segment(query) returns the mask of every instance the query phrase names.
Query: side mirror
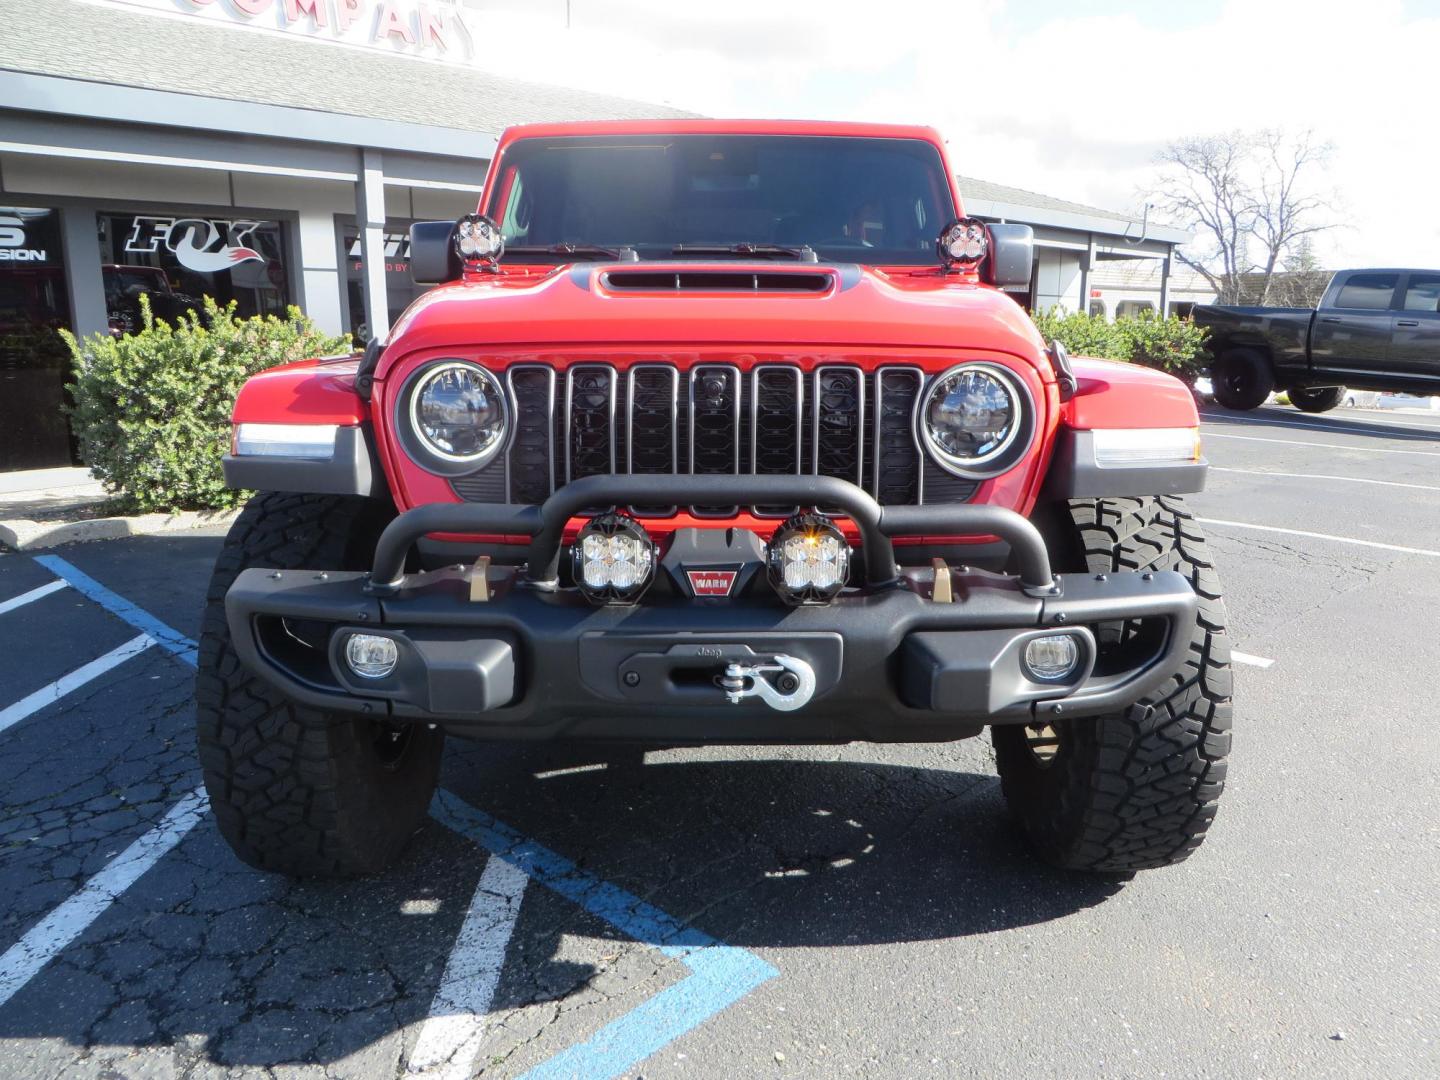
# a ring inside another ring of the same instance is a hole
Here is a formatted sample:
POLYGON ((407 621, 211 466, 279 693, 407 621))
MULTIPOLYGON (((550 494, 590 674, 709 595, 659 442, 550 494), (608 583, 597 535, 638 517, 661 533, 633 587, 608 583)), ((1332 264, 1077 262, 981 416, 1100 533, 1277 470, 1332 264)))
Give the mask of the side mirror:
POLYGON ((412 280, 418 284, 432 285, 460 279, 461 271, 452 238, 456 223, 452 221, 415 222, 410 228, 410 269, 412 280))
POLYGON ((990 224, 988 228, 990 235, 990 256, 984 274, 991 285, 1004 289, 1014 289, 1026 287, 1030 284, 1033 266, 1034 233, 1032 226, 1016 224, 990 224))

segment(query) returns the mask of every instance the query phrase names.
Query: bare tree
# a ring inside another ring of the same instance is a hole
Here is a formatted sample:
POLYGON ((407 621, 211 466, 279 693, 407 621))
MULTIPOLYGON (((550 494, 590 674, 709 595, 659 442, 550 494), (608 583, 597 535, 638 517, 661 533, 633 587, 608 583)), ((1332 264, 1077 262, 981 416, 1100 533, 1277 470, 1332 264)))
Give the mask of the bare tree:
POLYGON ((1331 273, 1323 269, 1318 258, 1314 253, 1310 236, 1304 236, 1296 244, 1293 252, 1284 260, 1283 269, 1273 275, 1270 284, 1267 303, 1279 306, 1302 307, 1317 307, 1329 282, 1331 273))
POLYGON ((1268 304, 1277 272, 1311 237, 1335 226, 1332 204, 1314 185, 1314 174, 1322 172, 1332 149, 1329 144, 1317 142, 1310 131, 1294 136, 1269 128, 1258 132, 1186 138, 1170 144, 1159 157, 1161 171, 1154 200, 1159 210, 1177 223, 1194 228, 1199 235, 1193 252, 1176 251, 1181 262, 1203 276, 1216 291, 1220 303, 1237 304, 1248 294, 1259 304, 1268 304))

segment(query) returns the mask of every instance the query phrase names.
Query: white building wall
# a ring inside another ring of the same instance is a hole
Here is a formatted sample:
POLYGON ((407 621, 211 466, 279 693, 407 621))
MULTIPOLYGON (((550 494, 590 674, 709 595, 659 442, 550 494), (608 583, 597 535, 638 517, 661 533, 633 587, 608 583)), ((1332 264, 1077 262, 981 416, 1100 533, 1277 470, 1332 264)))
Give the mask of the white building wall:
POLYGON ((1037 246, 1036 253, 1037 269, 1034 289, 1036 310, 1045 311, 1058 306, 1072 312, 1079 309, 1080 299, 1080 253, 1037 246))

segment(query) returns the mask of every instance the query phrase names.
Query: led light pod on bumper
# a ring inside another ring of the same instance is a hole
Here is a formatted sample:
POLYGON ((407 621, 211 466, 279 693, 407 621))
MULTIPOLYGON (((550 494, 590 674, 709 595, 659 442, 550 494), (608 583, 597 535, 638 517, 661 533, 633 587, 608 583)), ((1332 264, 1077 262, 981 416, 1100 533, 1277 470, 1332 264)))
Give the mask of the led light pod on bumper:
POLYGON ((829 603, 841 590, 848 580, 851 551, 842 533, 829 518, 817 513, 803 513, 793 516, 780 525, 767 544, 766 558, 769 580, 779 596, 791 605, 829 603))
POLYGON ((573 573, 576 585, 591 602, 599 604, 628 604, 636 602, 652 582, 656 560, 654 544, 641 525, 628 515, 613 511, 593 518, 581 530, 572 547, 573 573))

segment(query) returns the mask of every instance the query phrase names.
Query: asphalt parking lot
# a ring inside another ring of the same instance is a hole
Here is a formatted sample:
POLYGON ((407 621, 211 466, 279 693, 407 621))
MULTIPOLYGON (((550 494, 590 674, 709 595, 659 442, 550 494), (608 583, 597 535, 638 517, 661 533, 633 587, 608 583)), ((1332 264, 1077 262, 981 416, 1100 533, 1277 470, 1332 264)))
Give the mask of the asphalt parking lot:
POLYGON ((1236 650, 1236 733, 1229 788, 1207 845, 1183 866, 1110 882, 1047 870, 1026 853, 1005 814, 987 740, 932 746, 626 751, 451 744, 433 822, 385 877, 351 884, 297 884, 251 871, 228 853, 205 810, 192 748, 190 645, 218 535, 119 540, 0 559, 0 951, 0 1077, 756 1076, 995 1077, 1432 1077, 1440 1075, 1440 712, 1433 697, 1440 655, 1440 417, 1339 410, 1321 418, 1270 408, 1204 418, 1211 488, 1193 499, 1217 549, 1236 650))

